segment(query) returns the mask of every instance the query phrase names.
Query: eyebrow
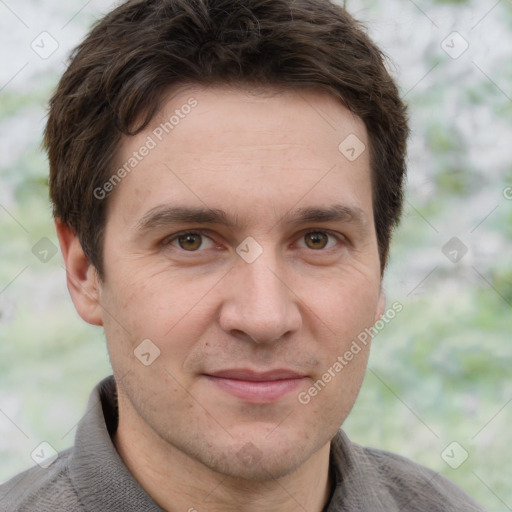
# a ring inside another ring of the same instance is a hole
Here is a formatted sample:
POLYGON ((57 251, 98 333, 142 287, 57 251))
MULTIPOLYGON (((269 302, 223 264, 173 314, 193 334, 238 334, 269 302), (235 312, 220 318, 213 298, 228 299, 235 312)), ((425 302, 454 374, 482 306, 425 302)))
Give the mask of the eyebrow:
POLYGON ((218 209, 176 206, 158 206, 148 211, 137 223, 137 230, 141 232, 172 224, 181 223, 214 224, 221 224, 232 228, 239 225, 237 221, 231 221, 225 211, 218 209))
POLYGON ((366 223, 366 214, 361 208, 336 204, 325 208, 315 207, 308 207, 289 212, 281 219, 280 223, 293 225, 317 222, 339 222, 360 224, 362 228, 366 223))
MULTIPOLYGON (((220 209, 163 205, 150 209, 137 223, 137 231, 142 232, 179 223, 210 224, 217 224, 232 228, 242 228, 238 218, 231 219, 225 211, 220 209)), ((338 222, 358 224, 362 229, 367 224, 365 211, 358 207, 335 204, 328 207, 306 207, 287 212, 276 224, 296 226, 302 224, 320 222, 338 222)))

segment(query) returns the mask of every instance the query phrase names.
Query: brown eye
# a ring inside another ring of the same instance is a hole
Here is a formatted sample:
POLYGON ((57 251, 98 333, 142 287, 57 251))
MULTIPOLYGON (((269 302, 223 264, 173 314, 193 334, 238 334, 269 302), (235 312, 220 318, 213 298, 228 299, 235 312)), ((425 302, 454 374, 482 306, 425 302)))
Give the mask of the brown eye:
POLYGON ((193 251, 199 248, 202 242, 201 235, 191 233, 189 234, 182 235, 177 238, 179 244, 182 249, 187 250, 193 251))
POLYGON ((199 249, 203 250, 204 249, 212 248, 214 245, 213 241, 208 237, 199 232, 183 232, 183 233, 176 235, 170 240, 166 242, 173 246, 186 251, 191 252, 198 252, 199 249))
POLYGON ((322 249, 326 247, 328 243, 328 237, 329 235, 323 232, 310 232, 303 236, 307 246, 311 249, 322 249))

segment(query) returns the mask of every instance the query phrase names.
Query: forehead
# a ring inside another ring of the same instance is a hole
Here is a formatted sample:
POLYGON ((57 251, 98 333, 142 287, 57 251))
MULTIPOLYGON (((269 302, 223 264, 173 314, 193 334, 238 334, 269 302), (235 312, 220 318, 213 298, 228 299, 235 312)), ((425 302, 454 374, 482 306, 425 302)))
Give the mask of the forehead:
POLYGON ((192 204, 255 216, 282 215, 295 206, 316 207, 323 203, 336 204, 371 212, 371 182, 367 133, 363 122, 347 110, 337 98, 322 90, 293 90, 261 89, 253 91, 224 86, 212 87, 189 86, 171 92, 163 99, 161 107, 147 128, 135 136, 123 138, 117 156, 115 169, 125 168, 122 179, 109 199, 109 210, 121 204, 125 218, 132 216, 137 222, 150 209, 159 205, 172 204, 180 206, 192 204))

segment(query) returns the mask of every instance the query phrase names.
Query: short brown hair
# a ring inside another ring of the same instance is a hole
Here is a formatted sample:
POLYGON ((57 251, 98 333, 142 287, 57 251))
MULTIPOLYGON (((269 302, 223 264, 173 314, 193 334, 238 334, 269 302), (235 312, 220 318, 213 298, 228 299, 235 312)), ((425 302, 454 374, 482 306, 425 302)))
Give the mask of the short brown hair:
POLYGON ((406 108, 385 65, 386 58, 366 34, 362 26, 341 7, 328 0, 135 0, 122 4, 97 23, 86 38, 76 49, 51 101, 44 142, 49 155, 50 171, 50 194, 55 216, 68 225, 78 237, 86 254, 102 278, 103 264, 102 253, 107 201, 98 199, 93 191, 108 181, 121 136, 136 134, 147 126, 159 108, 164 91, 184 83, 271 86, 280 88, 321 87, 334 95, 352 112, 363 120, 369 135, 374 214, 382 274, 386 265, 392 228, 398 223, 402 208, 407 137, 409 133, 406 108))

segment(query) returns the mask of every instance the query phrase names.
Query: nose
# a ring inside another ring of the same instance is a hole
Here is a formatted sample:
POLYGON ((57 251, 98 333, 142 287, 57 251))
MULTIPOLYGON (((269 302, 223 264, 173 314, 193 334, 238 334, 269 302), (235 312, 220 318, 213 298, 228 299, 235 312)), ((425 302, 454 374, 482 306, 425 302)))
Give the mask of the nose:
POLYGON ((270 343, 281 339, 300 329, 302 321, 299 305, 299 300, 292 288, 287 282, 286 273, 270 250, 264 250, 263 254, 255 261, 248 263, 242 259, 238 260, 235 267, 228 274, 224 285, 226 292, 220 313, 219 322, 224 331, 240 339, 247 338, 259 344, 270 343))

